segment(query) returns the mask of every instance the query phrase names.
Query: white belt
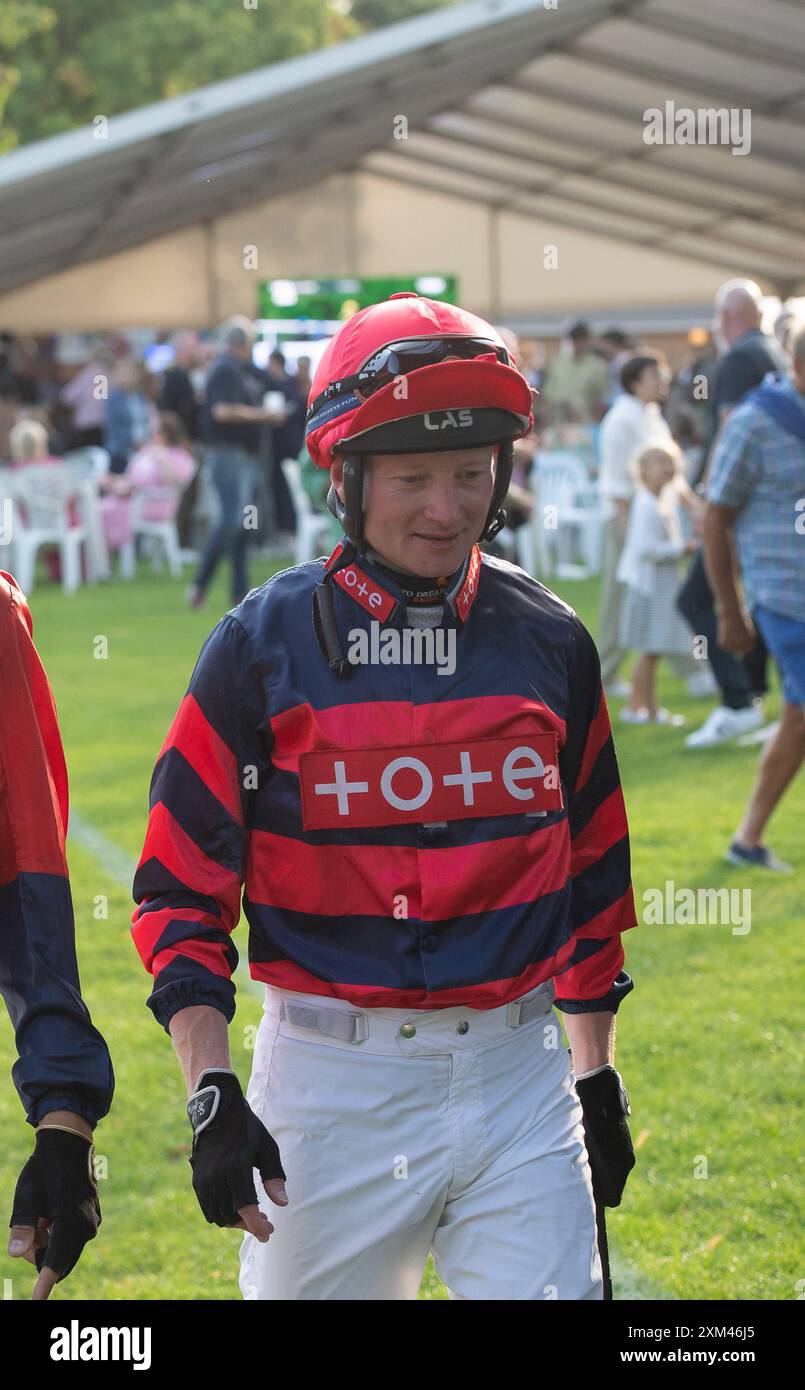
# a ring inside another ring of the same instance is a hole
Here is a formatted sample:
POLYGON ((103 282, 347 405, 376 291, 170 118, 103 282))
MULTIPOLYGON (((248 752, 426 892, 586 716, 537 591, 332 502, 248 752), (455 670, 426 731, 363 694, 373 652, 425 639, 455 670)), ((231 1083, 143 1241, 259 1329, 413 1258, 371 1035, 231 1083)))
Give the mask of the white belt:
POLYGON ((295 998, 291 992, 268 988, 268 1000, 279 998, 279 1017, 294 1027, 335 1038, 342 1042, 358 1044, 380 1032, 389 1036, 390 1032, 406 1040, 427 1032, 429 1026, 452 1023, 459 1038, 471 1034, 486 1036, 496 1033, 501 1035, 504 1028, 515 1029, 545 1015, 551 1010, 555 996, 554 984, 550 979, 520 999, 491 1010, 478 1010, 452 1006, 448 1009, 427 1011, 383 1010, 355 1011, 342 1001, 331 1000, 326 1004, 311 1001, 311 997, 295 998))

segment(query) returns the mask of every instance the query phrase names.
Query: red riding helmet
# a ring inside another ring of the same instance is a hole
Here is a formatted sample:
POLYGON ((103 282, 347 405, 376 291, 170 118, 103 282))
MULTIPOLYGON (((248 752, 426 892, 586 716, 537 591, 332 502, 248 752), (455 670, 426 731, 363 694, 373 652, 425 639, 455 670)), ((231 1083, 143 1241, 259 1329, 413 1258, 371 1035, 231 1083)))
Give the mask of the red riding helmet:
POLYGON ((306 420, 306 444, 316 466, 330 468, 335 454, 344 456, 344 505, 331 486, 328 504, 353 542, 362 540, 363 455, 375 453, 420 453, 486 445, 497 446, 497 462, 493 494, 481 539, 491 539, 503 524, 506 515, 501 509, 511 478, 513 440, 528 433, 532 422, 532 390, 515 366, 501 337, 486 321, 456 306, 406 292, 357 312, 333 337, 322 356, 312 383, 306 420))

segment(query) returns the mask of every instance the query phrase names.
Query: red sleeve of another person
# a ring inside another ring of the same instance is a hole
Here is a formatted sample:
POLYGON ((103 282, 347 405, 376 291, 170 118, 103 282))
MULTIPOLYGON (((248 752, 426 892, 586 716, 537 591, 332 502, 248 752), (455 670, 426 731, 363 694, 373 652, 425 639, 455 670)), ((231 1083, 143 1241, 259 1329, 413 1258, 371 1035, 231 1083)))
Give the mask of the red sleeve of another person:
POLYGON ((70 1109, 94 1123, 108 1111, 113 1089, 112 1068, 105 1042, 92 1024, 81 996, 75 949, 73 912, 65 850, 68 811, 68 781, 55 704, 49 682, 33 642, 32 618, 24 596, 11 575, 0 570, 0 668, 3 682, 0 704, 0 988, 14 1027, 19 1058, 13 1070, 13 1079, 32 1124, 51 1109, 70 1109))

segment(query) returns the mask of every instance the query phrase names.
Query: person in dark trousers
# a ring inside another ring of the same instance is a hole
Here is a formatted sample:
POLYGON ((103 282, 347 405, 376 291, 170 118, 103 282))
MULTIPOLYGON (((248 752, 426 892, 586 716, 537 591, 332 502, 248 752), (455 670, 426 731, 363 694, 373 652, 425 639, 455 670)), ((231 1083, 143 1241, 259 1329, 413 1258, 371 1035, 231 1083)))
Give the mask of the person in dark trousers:
POLYGON ((33 641, 33 624, 26 599, 10 572, 0 571, 0 669, 3 678, 0 705, 0 988, 14 1031, 18 1058, 11 1075, 36 1137, 34 1150, 23 1167, 14 1193, 8 1254, 35 1264, 39 1274, 33 1293, 34 1300, 45 1300, 56 1283, 70 1274, 86 1243, 94 1238, 102 1218, 94 1169, 93 1128, 109 1112, 115 1080, 108 1049, 82 1000, 76 955, 74 918, 65 849, 68 814, 68 782, 53 693, 33 641))
MULTIPOLYGON (((704 725, 684 740, 689 748, 710 748, 758 728, 764 721, 759 699, 766 691, 765 671, 766 651, 761 639, 741 657, 717 646, 717 621, 714 598, 702 554, 695 556, 676 603, 695 635, 706 637, 708 657, 721 693, 721 704, 711 713, 704 725)), ((779 344, 761 331, 762 299, 760 288, 751 281, 735 280, 724 283, 716 295, 715 306, 720 337, 730 345, 716 373, 711 432, 699 484, 705 479, 718 434, 732 411, 769 371, 786 371, 789 361, 779 344)))
POLYGON ((276 349, 270 354, 267 377, 267 390, 281 392, 285 399, 285 418, 270 431, 272 456, 271 469, 271 485, 276 529, 281 539, 294 536, 296 529, 296 517, 289 489, 282 468, 283 459, 297 459, 301 450, 304 436, 304 403, 296 378, 288 373, 284 354, 276 349))
POLYGON ((268 378, 251 362, 255 330, 248 319, 230 320, 225 332, 225 349, 212 366, 207 382, 205 426, 206 458, 220 502, 220 518, 203 554, 196 578, 188 592, 188 602, 194 609, 202 606, 207 589, 224 554, 229 552, 232 562, 232 604, 237 605, 249 590, 247 567, 247 548, 251 532, 244 508, 256 505, 259 489, 259 474, 263 425, 279 423, 285 415, 269 412, 262 404, 268 378))
POLYGON ((199 363, 199 344, 197 334, 192 331, 184 331, 176 335, 174 342, 174 364, 165 371, 157 402, 159 412, 171 412, 179 417, 192 444, 198 443, 200 439, 200 408, 190 373, 199 363))
MULTIPOLYGON (((176 334, 173 341, 175 354, 174 365, 166 369, 157 401, 160 412, 168 412, 180 417, 193 453, 198 458, 200 451, 201 411, 191 373, 200 363, 199 339, 194 331, 183 331, 176 334)), ((177 531, 181 546, 191 547, 193 539, 193 515, 198 501, 199 475, 198 471, 183 492, 176 518, 177 531)))
POLYGON ((297 364, 297 385, 301 399, 306 402, 309 396, 312 383, 311 374, 311 358, 306 355, 298 357, 297 364))

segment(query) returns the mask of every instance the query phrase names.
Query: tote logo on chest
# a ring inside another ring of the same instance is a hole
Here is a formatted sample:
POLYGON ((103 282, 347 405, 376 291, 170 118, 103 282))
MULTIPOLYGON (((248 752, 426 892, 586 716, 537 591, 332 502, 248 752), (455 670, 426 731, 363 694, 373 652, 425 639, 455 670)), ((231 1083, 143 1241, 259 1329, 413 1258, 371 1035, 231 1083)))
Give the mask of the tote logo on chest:
POLYGON ((304 829, 381 826, 393 824, 446 822, 460 819, 561 810, 563 805, 558 768, 558 737, 553 732, 459 743, 423 744, 381 749, 334 749, 304 753, 300 758, 300 787, 304 829))

